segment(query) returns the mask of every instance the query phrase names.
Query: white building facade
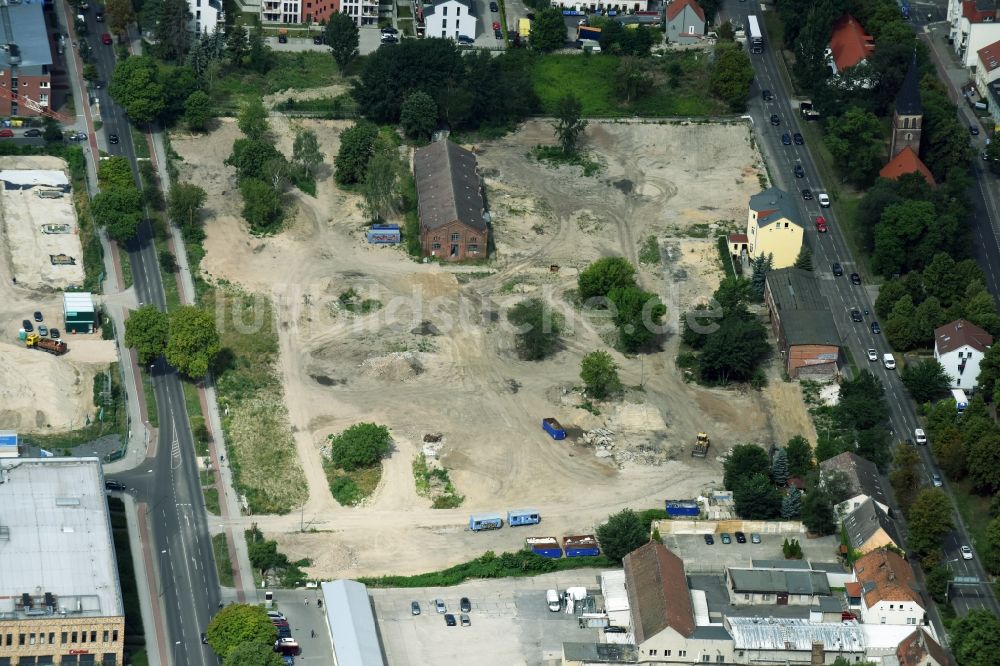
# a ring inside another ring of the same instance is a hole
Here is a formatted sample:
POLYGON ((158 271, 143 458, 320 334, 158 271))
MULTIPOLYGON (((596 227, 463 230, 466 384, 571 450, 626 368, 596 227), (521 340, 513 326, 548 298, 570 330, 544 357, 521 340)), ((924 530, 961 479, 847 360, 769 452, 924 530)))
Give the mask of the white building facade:
POLYGON ((949 35, 956 53, 967 68, 976 67, 978 50, 1000 39, 1000 12, 994 0, 949 0, 947 19, 950 25, 949 35))
POLYGON ((992 343, 992 337, 984 330, 965 320, 956 320, 935 330, 935 342, 934 355, 951 379, 951 388, 956 389, 971 390, 976 388, 979 374, 980 362, 992 343))
POLYGON ((222 31, 224 27, 224 13, 221 0, 188 0, 188 5, 191 16, 188 25, 189 30, 196 33, 211 33, 217 30, 222 31))
POLYGON ((471 10, 470 5, 458 0, 446 0, 432 6, 425 14, 425 37, 433 37, 446 38, 456 40, 460 35, 475 39, 476 35, 477 19, 471 10))

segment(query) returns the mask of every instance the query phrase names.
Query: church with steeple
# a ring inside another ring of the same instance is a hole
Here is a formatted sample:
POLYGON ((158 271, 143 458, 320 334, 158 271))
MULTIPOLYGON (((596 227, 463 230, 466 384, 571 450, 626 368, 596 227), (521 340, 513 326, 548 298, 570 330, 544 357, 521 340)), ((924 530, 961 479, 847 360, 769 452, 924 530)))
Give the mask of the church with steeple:
POLYGON ((881 177, 894 180, 907 173, 920 173, 931 186, 935 185, 933 175, 919 157, 923 117, 916 58, 915 53, 895 100, 890 147, 889 161, 880 172, 881 177))

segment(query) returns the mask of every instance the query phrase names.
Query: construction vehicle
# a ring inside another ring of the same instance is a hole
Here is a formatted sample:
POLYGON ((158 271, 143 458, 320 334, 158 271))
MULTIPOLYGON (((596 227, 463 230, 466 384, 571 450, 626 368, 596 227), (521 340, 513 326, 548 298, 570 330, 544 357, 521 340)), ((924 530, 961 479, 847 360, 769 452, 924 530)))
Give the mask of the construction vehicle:
POLYGON ((36 332, 32 332, 26 337, 25 342, 26 347, 43 350, 55 355, 60 355, 64 354, 68 351, 68 347, 64 341, 43 337, 36 332))
POLYGON ((527 18, 520 18, 518 21, 518 35, 523 39, 527 39, 530 37, 531 27, 531 20, 527 18))
POLYGON ((703 458, 706 457, 710 444, 709 436, 703 432, 697 433, 697 439, 692 452, 692 457, 699 457, 703 458))

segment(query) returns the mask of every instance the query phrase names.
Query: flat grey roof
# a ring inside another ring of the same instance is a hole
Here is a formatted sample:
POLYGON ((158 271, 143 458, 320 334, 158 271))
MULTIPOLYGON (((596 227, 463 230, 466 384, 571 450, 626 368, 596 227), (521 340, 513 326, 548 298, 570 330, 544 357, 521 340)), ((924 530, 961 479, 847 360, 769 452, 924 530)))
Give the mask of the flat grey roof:
POLYGON ((810 561, 811 569, 817 571, 823 571, 827 573, 849 573, 841 563, 837 562, 816 562, 810 561))
POLYGON ((842 604, 837 598, 830 596, 820 596, 817 604, 813 606, 811 610, 818 610, 822 612, 842 612, 844 609, 842 604))
POLYGON ((729 574, 732 581, 734 591, 744 593, 773 593, 786 592, 790 594, 806 594, 810 595, 829 594, 830 590, 825 573, 808 571, 787 571, 772 569, 730 569, 729 574))
POLYGON ((353 666, 386 666, 379 639, 373 611, 365 585, 352 580, 341 579, 321 584, 328 624, 331 634, 336 663, 353 666))
POLYGON ((696 628, 690 638, 701 640, 731 640, 731 635, 723 625, 701 625, 696 628))
POLYGON ((865 644, 864 635, 860 625, 853 621, 834 623, 811 623, 806 620, 763 617, 728 617, 727 622, 737 650, 748 649, 791 651, 811 651, 814 642, 822 642, 825 651, 863 652, 865 644))
MULTIPOLYGON (((18 67, 22 69, 31 68, 39 68, 44 65, 52 65, 52 59, 41 2, 21 3, 0 8, 0 44, 15 44, 19 53, 21 61, 18 67)), ((3 47, 0 51, 0 68, 7 69, 11 67, 12 49, 3 47)))
POLYGON ((766 274, 766 280, 788 344, 814 344, 840 346, 840 342, 826 296, 821 292, 818 280, 813 272, 792 268, 787 268, 770 271, 766 274))
MULTIPOLYGON (((55 596, 54 605, 49 612, 66 610, 69 616, 116 617, 124 615, 101 465, 97 458, 58 457, 54 458, 22 458, 0 459, 0 548, 4 563, 0 568, 0 617, 26 617, 17 607, 26 592, 36 598, 47 592, 55 596)), ((40 604, 36 603, 33 610, 42 616, 40 604)))
POLYGON ((797 570, 811 570, 809 562, 802 560, 783 560, 761 559, 751 559, 752 568, 757 569, 797 570))
POLYGON ((563 646, 563 654, 566 660, 577 661, 583 661, 589 663, 637 663, 638 657, 636 645, 628 644, 565 642, 563 646))

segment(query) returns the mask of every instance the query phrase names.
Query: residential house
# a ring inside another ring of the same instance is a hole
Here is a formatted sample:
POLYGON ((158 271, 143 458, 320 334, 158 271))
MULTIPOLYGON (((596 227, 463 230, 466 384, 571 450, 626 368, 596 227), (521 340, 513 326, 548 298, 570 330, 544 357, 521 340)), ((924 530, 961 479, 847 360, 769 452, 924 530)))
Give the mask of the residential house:
POLYGON ((449 38, 455 40, 461 35, 472 38, 476 38, 477 19, 473 12, 473 6, 471 2, 460 0, 446 0, 435 4, 425 11, 425 36, 432 37, 449 38))
POLYGON ((367 25, 375 25, 378 17, 378 3, 369 1, 361 2, 361 0, 302 0, 302 22, 313 25, 328 22, 333 13, 343 13, 351 17, 359 27, 367 25))
POLYGON ((889 154, 890 162, 906 149, 910 148, 916 158, 916 162, 909 165, 912 171, 923 165, 919 158, 922 130, 922 104, 919 86, 919 75, 915 54, 909 64, 908 69, 894 102, 894 110, 889 154))
POLYGON ((787 268, 793 266, 801 250, 804 232, 798 211, 797 202, 792 200, 788 194, 774 186, 750 197, 746 235, 749 241, 748 252, 751 259, 770 254, 773 258, 773 269, 787 268))
POLYGON ((732 661, 732 639, 724 627, 717 625, 697 626, 682 560, 659 542, 649 542, 626 556, 623 563, 630 610, 632 614, 630 631, 638 650, 638 663, 675 664, 688 664, 732 661))
POLYGON ((727 244, 729 248, 729 252, 734 264, 739 265, 742 263, 742 258, 744 253, 748 254, 749 248, 749 240, 746 234, 737 233, 727 235, 727 244))
POLYGON ((617 12, 645 12, 650 9, 650 4, 649 0, 593 0, 585 4, 581 3, 580 0, 554 0, 552 4, 563 9, 571 9, 578 10, 583 8, 589 10, 588 13, 598 10, 604 12, 610 11, 617 12))
POLYGON ((967 390, 974 389, 977 385, 980 362, 993 342, 992 336, 981 328, 963 319, 959 319, 936 329, 934 333, 934 355, 951 379, 951 388, 967 390))
POLYGON ((770 271, 766 275, 764 298, 773 332, 778 342, 778 348, 784 359, 786 371, 790 377, 830 378, 837 374, 840 342, 826 296, 821 292, 815 273, 795 268, 786 268, 770 271))
POLYGON ((742 617, 726 616, 724 624, 732 636, 734 653, 733 664, 810 664, 814 666, 831 665, 840 657, 851 663, 862 661, 866 656, 864 635, 861 626, 855 621, 846 621, 831 623, 812 623, 808 619, 777 617, 742 617))
POLYGON ((841 518, 856 510, 866 501, 870 499, 874 501, 883 512, 891 513, 888 497, 881 484, 881 477, 876 465, 852 452, 843 452, 819 464, 821 478, 830 476, 834 472, 842 473, 847 485, 848 497, 836 507, 838 514, 841 518))
POLYGON ((908 625, 925 625, 926 613, 926 605, 917 589, 917 585, 914 573, 908 562, 895 552, 884 549, 876 549, 864 555, 854 562, 854 580, 861 585, 860 609, 862 622, 873 624, 908 625))
POLYGON ((289 24, 297 24, 302 22, 302 0, 262 0, 260 4, 260 16, 262 25, 289 24))
POLYGON ((188 0, 188 6, 190 14, 188 29, 196 33, 212 33, 216 31, 224 31, 224 12, 221 0, 188 0))
POLYGON ((986 98, 988 94, 989 85, 996 81, 1000 81, 1000 39, 982 48, 977 51, 977 63, 975 69, 975 75, 974 79, 976 88, 980 96, 986 98))
POLYGON ((424 255, 455 261, 486 257, 488 253, 488 229, 484 216, 484 205, 480 178, 475 155, 446 139, 418 149, 414 152, 414 169, 418 201, 422 250, 424 255))
POLYGON ((9 2, 0 13, 0 27, 5 35, 4 46, 0 51, 0 87, 11 94, 0 97, 0 116, 5 117, 15 116, 28 117, 40 115, 34 107, 48 108, 51 104, 51 80, 52 56, 42 3, 9 2))
POLYGON ((949 40, 964 66, 970 68, 976 66, 977 54, 980 49, 1000 39, 1000 0, 949 0, 947 19, 950 24, 949 40))
POLYGON ((879 171, 879 176, 891 180, 898 180, 902 175, 910 173, 918 173, 932 187, 936 187, 933 175, 911 146, 906 146, 901 150, 879 171))
POLYGON ((807 571, 726 567, 726 581, 731 603, 735 605, 748 605, 765 604, 818 606, 821 596, 830 595, 830 589, 825 572, 807 570, 807 571))
POLYGON ((952 666, 954 662, 950 656, 938 642, 928 634, 928 631, 923 628, 919 628, 898 645, 896 656, 899 666, 952 666))
POLYGON ((993 133, 1000 133, 1000 80, 995 80, 989 84, 988 89, 987 103, 990 116, 993 122, 993 133))
POLYGON ((666 8, 666 36, 669 43, 685 45, 698 43, 704 39, 706 21, 704 11, 695 0, 673 0, 666 8))
POLYGON ((881 548, 891 547, 901 549, 903 544, 893 520, 873 499, 869 498, 844 518, 843 524, 848 536, 849 544, 852 549, 863 554, 881 548))
POLYGON ((871 35, 866 34, 859 22, 851 14, 845 14, 833 24, 828 53, 828 62, 834 75, 842 73, 848 69, 866 61, 874 52, 874 41, 871 35))

